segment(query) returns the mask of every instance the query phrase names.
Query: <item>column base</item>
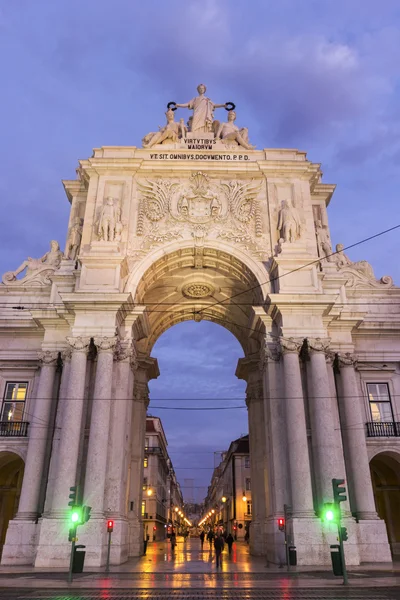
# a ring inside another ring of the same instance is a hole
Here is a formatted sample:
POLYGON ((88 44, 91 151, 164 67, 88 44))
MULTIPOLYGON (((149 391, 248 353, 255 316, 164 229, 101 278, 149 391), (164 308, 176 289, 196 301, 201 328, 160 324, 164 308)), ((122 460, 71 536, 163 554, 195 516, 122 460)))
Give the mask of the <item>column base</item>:
POLYGON ((264 524, 257 521, 252 521, 250 528, 250 537, 249 541, 250 549, 250 554, 254 556, 264 556, 264 524))
MULTIPOLYGON (((348 515, 343 517, 340 524, 347 529, 348 541, 344 542, 345 559, 346 565, 351 566, 360 565, 360 556, 358 540, 358 525, 352 516, 348 515)), ((329 553, 330 551, 330 545, 338 545, 338 529, 336 524, 321 522, 324 542, 327 546, 329 553)))
POLYGON ((68 540, 68 536, 69 528, 67 519, 46 518, 44 517, 41 522, 38 544, 34 566, 44 568, 68 568, 70 563, 71 544, 68 540))
POLYGON ((358 522, 358 540, 360 557, 360 561, 363 563, 381 562, 379 563, 392 563, 392 558, 385 522, 379 518, 374 520, 363 520, 358 522))
POLYGON ((264 554, 266 557, 268 567, 274 565, 280 567, 286 565, 286 556, 284 540, 284 532, 278 529, 278 516, 274 517, 269 517, 265 523, 265 535, 264 554))
POLYGON ((329 565, 331 564, 329 544, 325 538, 326 537, 323 533, 320 520, 315 517, 307 517, 305 518, 295 517, 289 520, 288 525, 289 532, 292 532, 288 536, 288 546, 296 546, 297 556, 297 565, 302 566, 308 566, 329 565))
POLYGON ((143 555, 144 551, 144 545, 143 541, 144 537, 143 523, 133 519, 128 521, 129 537, 129 557, 138 557, 143 555))
POLYGON ((2 553, 1 562, 2 565, 33 565, 34 561, 40 528, 40 524, 30 521, 17 520, 15 519, 9 522, 2 553))

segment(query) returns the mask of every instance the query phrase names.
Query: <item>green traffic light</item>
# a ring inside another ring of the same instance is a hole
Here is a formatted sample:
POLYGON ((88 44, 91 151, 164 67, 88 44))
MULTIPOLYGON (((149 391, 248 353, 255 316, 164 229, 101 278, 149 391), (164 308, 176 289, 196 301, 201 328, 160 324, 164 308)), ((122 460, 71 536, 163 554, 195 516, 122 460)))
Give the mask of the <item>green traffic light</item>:
POLYGON ((325 514, 325 517, 327 521, 333 521, 334 519, 334 512, 332 510, 328 510, 325 514))
POLYGON ((79 516, 80 516, 78 512, 73 512, 71 515, 71 520, 74 524, 75 523, 79 521, 79 516))

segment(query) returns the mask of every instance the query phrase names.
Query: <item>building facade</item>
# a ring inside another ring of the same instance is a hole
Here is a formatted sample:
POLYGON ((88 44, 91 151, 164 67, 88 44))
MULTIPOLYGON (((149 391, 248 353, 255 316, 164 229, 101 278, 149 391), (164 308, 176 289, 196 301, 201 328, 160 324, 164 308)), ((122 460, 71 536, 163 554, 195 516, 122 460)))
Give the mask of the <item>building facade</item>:
POLYGON ((179 514, 183 509, 183 497, 172 464, 167 451, 167 442, 160 418, 150 416, 146 417, 146 431, 144 457, 143 498, 142 503, 142 516, 145 536, 151 541, 161 541, 167 538, 171 528, 179 527, 181 519, 179 514), (175 508, 180 509, 175 512, 175 508))
POLYGON ((231 442, 229 449, 223 455, 223 459, 213 473, 212 479, 205 502, 204 511, 201 520, 205 528, 221 528, 231 534, 239 541, 247 539, 246 533, 249 533, 252 520, 252 501, 250 467, 249 436, 245 435, 231 442))
POLYGON ((230 103, 228 120, 219 124, 213 118, 213 105, 200 85, 189 126, 174 121, 173 102, 164 128, 143 138, 143 147, 96 147, 91 158, 79 161, 76 180, 63 182, 71 208, 64 253, 54 240, 42 258, 29 258, 3 275, 0 290, 0 392, 3 398, 0 445, 3 564, 34 564, 41 567, 67 567, 70 553, 66 530, 70 486, 79 485, 80 500, 93 508, 90 521, 80 528, 79 541, 87 546, 86 564, 99 567, 106 561, 106 518, 115 519, 111 562, 118 564, 141 553, 143 530, 141 510, 148 381, 159 374, 156 358, 150 355, 155 342, 164 331, 181 321, 208 319, 224 326, 235 335, 244 351, 235 374, 246 380, 251 462, 252 522, 251 551, 278 563, 283 553, 283 539, 275 524, 286 503, 291 541, 297 548, 298 564, 329 564, 329 545, 335 536, 320 520, 321 505, 332 499, 332 478, 346 478, 349 499, 344 505, 344 519, 349 532, 346 555, 350 564, 389 560, 400 544, 399 504, 400 292, 388 275, 378 279, 367 261, 353 262, 339 243, 333 253, 327 209, 336 186, 322 182, 321 166, 308 160, 305 153, 294 149, 256 149, 248 142, 248 131, 235 125, 230 103))

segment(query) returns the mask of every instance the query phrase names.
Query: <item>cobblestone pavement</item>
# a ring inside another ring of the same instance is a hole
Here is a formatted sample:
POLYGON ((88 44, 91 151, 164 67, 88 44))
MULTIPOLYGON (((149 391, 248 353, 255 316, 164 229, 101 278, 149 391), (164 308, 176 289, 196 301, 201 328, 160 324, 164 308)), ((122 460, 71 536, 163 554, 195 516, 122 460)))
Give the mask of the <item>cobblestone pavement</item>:
POLYGON ((9 600, 92 600, 96 599, 103 600, 399 600, 399 590, 394 588, 334 590, 314 589, 298 589, 285 588, 277 590, 204 590, 200 589, 186 590, 113 590, 83 590, 72 592, 42 591, 31 591, 11 590, 0 592, 0 597, 9 600))
POLYGON ((186 542, 180 541, 174 554, 167 542, 150 544, 147 555, 127 562, 123 565, 112 567, 109 575, 104 574, 104 568, 85 568, 83 574, 75 574, 73 584, 67 584, 67 570, 40 570, 29 567, 0 567, 0 600, 88 600, 97 598, 107 600, 312 600, 400 600, 400 571, 397 565, 373 565, 369 568, 352 567, 349 574, 350 585, 345 588, 340 577, 335 577, 328 568, 296 567, 287 572, 286 567, 268 566, 264 558, 250 557, 248 545, 237 543, 231 556, 224 552, 223 567, 217 570, 214 555, 207 546, 202 552, 198 538, 186 542))

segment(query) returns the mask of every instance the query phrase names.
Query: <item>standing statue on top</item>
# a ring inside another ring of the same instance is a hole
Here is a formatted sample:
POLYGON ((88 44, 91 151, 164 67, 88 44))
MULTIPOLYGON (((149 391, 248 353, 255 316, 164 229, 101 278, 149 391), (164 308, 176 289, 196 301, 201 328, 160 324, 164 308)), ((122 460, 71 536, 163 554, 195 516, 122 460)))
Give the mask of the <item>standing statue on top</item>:
POLYGON ((189 118, 190 132, 201 134, 205 132, 211 132, 214 118, 213 112, 215 108, 226 108, 226 103, 222 104, 214 104, 209 98, 205 96, 206 88, 205 84, 199 84, 197 90, 199 95, 194 98, 189 102, 185 104, 176 104, 176 107, 181 108, 188 108, 193 110, 193 115, 189 118))

